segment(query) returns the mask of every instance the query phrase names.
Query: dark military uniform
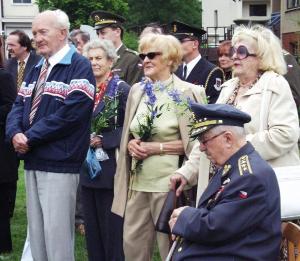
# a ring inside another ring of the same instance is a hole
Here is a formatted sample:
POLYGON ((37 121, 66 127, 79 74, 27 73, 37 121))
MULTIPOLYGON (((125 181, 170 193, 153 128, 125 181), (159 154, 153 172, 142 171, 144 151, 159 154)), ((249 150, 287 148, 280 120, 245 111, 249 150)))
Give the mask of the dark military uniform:
POLYGON ((142 65, 140 60, 136 52, 130 49, 126 48, 127 47, 123 44, 119 49, 117 53, 119 57, 117 61, 113 67, 113 71, 120 76, 121 80, 122 79, 130 85, 132 85, 140 81, 142 77, 143 73, 142 72, 142 65))
MULTIPOLYGON (((192 83, 196 85, 201 85, 205 88, 207 99, 208 97, 208 103, 215 103, 217 100, 221 90, 221 85, 225 80, 225 76, 222 69, 216 66, 208 61, 202 57, 189 74, 186 79, 183 76, 183 65, 180 66, 176 72, 176 75, 181 79, 188 82, 192 83)), ((200 43, 201 38, 206 32, 205 30, 183 23, 179 21, 173 21, 171 24, 171 32, 179 41, 184 42, 189 39, 193 41, 196 40, 200 43)))
POLYGON ((229 159, 222 169, 220 169, 210 182, 206 190, 203 194, 199 202, 198 208, 193 208, 189 207, 183 210, 178 219, 173 229, 172 233, 180 236, 184 238, 177 249, 174 255, 174 261, 185 260, 225 261, 228 260, 250 260, 273 261, 278 260, 280 246, 281 236, 280 201, 278 184, 273 170, 258 154, 250 143, 248 143, 229 159))
MULTIPOLYGON (((280 247, 281 237, 280 196, 278 183, 274 172, 267 162, 261 158, 252 145, 248 142, 235 152, 215 174, 200 199, 197 208, 187 207, 179 215, 173 228, 172 233, 182 238, 175 250, 173 261, 202 261, 239 261, 274 261, 278 260, 280 247)), ((204 133, 219 125, 242 126, 251 120, 250 116, 229 105, 223 104, 209 104, 205 106, 193 103, 192 108, 195 118, 195 122, 192 127, 191 137, 202 138, 204 133)))
MULTIPOLYGON (((221 84, 225 81, 225 77, 222 69, 216 66, 208 61, 202 57, 192 70, 191 72, 185 80, 186 81, 192 83, 196 85, 202 85, 204 86, 208 101, 208 103, 215 103, 219 96, 221 89, 221 84)), ((176 74, 179 78, 183 80, 183 65, 181 65, 176 72, 176 74)))
MULTIPOLYGON (((118 74, 120 78, 130 85, 132 85, 140 81, 143 75, 142 68, 142 63, 136 52, 127 48, 123 43, 117 52, 118 56, 118 60, 112 68, 115 74, 118 74)), ((91 13, 91 17, 95 23, 95 30, 100 30, 107 27, 116 28, 120 28, 123 34, 124 30, 122 25, 125 21, 125 18, 119 15, 113 14, 109 12, 101 10, 98 10, 91 13)))
POLYGON ((287 72, 284 76, 286 80, 287 80, 289 84, 295 101, 298 109, 299 109, 300 105, 300 67, 293 55, 285 51, 284 52, 284 57, 285 61, 287 64, 287 72))

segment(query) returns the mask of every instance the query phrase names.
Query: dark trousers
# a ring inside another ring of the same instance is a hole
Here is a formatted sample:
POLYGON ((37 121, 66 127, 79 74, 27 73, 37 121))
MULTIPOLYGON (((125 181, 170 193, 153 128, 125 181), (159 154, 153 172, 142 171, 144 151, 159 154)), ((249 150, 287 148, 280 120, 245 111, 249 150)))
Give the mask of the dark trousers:
POLYGON ((89 261, 120 261, 124 260, 123 247, 123 219, 119 216, 112 213, 111 209, 113 197, 113 190, 109 189, 98 189, 82 186, 82 201, 85 225, 86 239, 89 261))
POLYGON ((82 207, 83 208, 81 200, 81 184, 79 184, 77 189, 76 198, 76 202, 75 219, 75 224, 76 226, 82 224, 84 224, 83 215, 83 211, 82 207))
POLYGON ((8 182, 6 183, 0 183, 0 253, 3 253, 12 251, 12 242, 11 238, 10 221, 10 205, 9 201, 10 197, 10 193, 12 189, 15 184, 14 182, 8 182))
POLYGON ((15 182, 12 182, 9 190, 9 212, 10 218, 12 218, 14 213, 16 197, 17 187, 17 181, 13 181, 15 182))

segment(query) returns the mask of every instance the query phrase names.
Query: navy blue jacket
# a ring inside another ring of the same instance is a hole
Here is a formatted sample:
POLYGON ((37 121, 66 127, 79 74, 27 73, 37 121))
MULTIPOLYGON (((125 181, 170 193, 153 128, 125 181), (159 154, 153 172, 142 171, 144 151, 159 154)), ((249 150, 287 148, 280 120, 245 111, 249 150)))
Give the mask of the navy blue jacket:
MULTIPOLYGON (((81 168, 80 183, 84 186, 94 188, 98 188, 113 189, 114 185, 114 177, 116 170, 116 156, 115 152, 117 148, 119 148, 122 133, 125 114, 126 103, 130 87, 128 84, 123 81, 119 81, 117 88, 117 92, 118 94, 117 99, 119 100, 118 107, 118 112, 116 124, 113 119, 110 122, 109 127, 104 130, 101 134, 103 136, 102 141, 102 146, 105 151, 108 155, 110 159, 100 162, 101 166, 101 173, 93 179, 90 178, 87 172, 85 165, 81 168)), ((105 109, 105 103, 103 99, 94 110, 93 117, 95 117, 101 112, 105 109)), ((115 81, 111 80, 108 84, 105 94, 109 92, 111 88, 113 88, 112 84, 115 81)))
MULTIPOLYGON (((205 88, 206 95, 208 98, 208 103, 215 103, 217 100, 219 96, 221 90, 220 86, 224 81, 224 74, 221 68, 217 67, 202 57, 192 70, 185 81, 189 82, 196 85, 203 85, 205 88), (206 86, 206 82, 207 80, 207 84, 206 86)), ((176 74, 179 78, 183 80, 183 65, 181 65, 176 72, 176 74)))
POLYGON ((236 260, 269 261, 278 260, 280 246, 281 236, 280 197, 278 184, 274 171, 258 154, 250 143, 244 146, 229 159, 222 169, 221 168, 211 180, 207 188, 203 194, 199 202, 198 208, 185 208, 179 216, 172 232, 174 234, 179 235, 184 238, 174 255, 174 261, 184 260, 189 261, 209 260, 218 261, 236 260))
POLYGON ((33 120, 32 126, 29 122, 29 117, 34 89, 37 80, 44 60, 41 60, 26 77, 20 89, 12 110, 9 114, 7 119, 6 134, 11 139, 18 133, 24 133, 28 139, 28 144, 31 150, 22 156, 24 160, 24 168, 28 170, 36 170, 60 173, 79 173, 80 166, 85 158, 89 144, 90 128, 95 90, 95 81, 90 63, 87 59, 77 53, 72 47, 62 60, 53 67, 47 79, 46 83, 40 104, 33 120))

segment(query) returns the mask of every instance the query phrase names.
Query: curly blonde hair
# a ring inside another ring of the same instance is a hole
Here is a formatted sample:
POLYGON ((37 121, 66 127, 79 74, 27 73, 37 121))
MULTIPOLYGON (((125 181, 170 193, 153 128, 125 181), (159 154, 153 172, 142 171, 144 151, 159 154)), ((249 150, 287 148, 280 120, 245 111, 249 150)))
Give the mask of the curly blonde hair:
POLYGON ((161 52, 162 54, 162 58, 166 61, 171 61, 171 72, 175 72, 182 61, 182 48, 180 43, 174 36, 168 35, 157 34, 149 33, 141 38, 139 42, 139 52, 142 52, 146 50, 149 51, 161 52))

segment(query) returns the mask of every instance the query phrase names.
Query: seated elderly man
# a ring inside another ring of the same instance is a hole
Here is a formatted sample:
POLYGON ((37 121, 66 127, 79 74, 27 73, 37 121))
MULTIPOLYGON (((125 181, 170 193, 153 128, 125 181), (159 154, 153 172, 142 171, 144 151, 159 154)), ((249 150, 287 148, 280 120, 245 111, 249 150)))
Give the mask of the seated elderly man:
POLYGON ((169 223, 172 233, 177 236, 178 245, 173 256, 173 261, 186 260, 224 261, 229 260, 278 260, 281 236, 280 227, 280 197, 278 184, 274 171, 259 155, 250 143, 246 141, 243 125, 251 120, 250 116, 229 105, 221 104, 211 104, 204 106, 196 104, 191 106, 195 116, 195 123, 190 136, 198 139, 200 143, 200 148, 218 168, 201 198, 197 208, 183 207, 174 210, 169 223))

